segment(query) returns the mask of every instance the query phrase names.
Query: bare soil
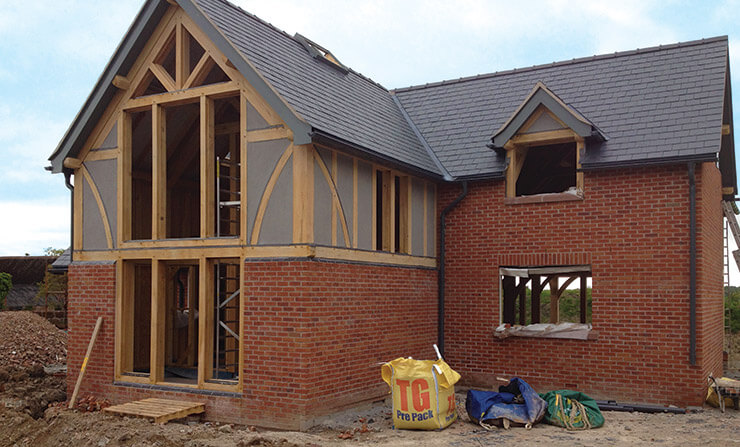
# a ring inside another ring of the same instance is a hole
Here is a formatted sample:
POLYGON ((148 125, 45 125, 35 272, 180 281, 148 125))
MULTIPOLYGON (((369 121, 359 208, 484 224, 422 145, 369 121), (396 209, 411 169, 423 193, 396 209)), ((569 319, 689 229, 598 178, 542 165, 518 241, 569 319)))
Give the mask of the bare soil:
MULTIPOLYGON (((740 445, 740 411, 728 410, 724 415, 717 409, 709 408, 699 412, 682 415, 605 412, 606 423, 604 427, 586 431, 570 432, 554 426, 539 424, 529 431, 523 428, 486 430, 469 422, 459 421, 442 431, 405 431, 392 429, 387 402, 381 402, 339 414, 307 433, 271 431, 242 426, 222 425, 183 420, 162 425, 154 424, 146 420, 109 415, 101 412, 84 413, 52 405, 39 420, 21 410, 0 406, 0 446, 32 446, 37 447, 66 445, 100 447, 111 446, 161 447, 252 446, 375 446, 382 445, 405 446, 452 446, 513 444, 558 446, 603 445, 627 446, 649 444, 690 446, 719 445, 740 445)), ((458 398, 465 398, 460 392, 458 398)))
MULTIPOLYGON (((584 431, 570 432, 554 426, 539 424, 530 430, 519 428, 488 430, 469 422, 464 410, 465 393, 458 391, 457 398, 460 420, 443 431, 409 431, 392 429, 389 400, 363 405, 326 417, 315 427, 307 432, 272 431, 253 427, 215 424, 191 418, 160 425, 141 419, 114 416, 98 411, 67 410, 64 371, 53 364, 60 353, 41 347, 13 357, 12 366, 7 358, 0 363, 0 446, 27 446, 40 447, 66 445, 99 447, 112 446, 158 447, 255 446, 271 447, 318 446, 437 446, 498 445, 502 444, 559 446, 602 445, 628 446, 646 444, 694 446, 705 445, 740 445, 740 411, 729 409, 723 414, 717 409, 709 407, 683 415, 605 412, 605 427, 584 431)), ((31 330, 31 337, 42 336, 49 328, 32 317, 15 315, 25 321, 24 330, 31 330)), ((82 395, 80 409, 96 409, 102 404, 87 396, 82 395)), ((0 312, 0 338, 10 332, 5 325, 7 316, 0 312)), ((24 346, 44 346, 26 340, 24 346)), ((65 336, 56 349, 64 349, 65 336)))

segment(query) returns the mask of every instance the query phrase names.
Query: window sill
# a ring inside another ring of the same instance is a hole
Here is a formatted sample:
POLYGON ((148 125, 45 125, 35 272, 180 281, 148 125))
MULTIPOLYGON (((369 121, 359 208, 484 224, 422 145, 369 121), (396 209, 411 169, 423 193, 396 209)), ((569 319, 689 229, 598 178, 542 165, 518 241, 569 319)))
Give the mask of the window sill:
POLYGON ((504 324, 499 325, 494 332, 495 338, 504 339, 510 337, 544 338, 555 339, 598 340, 598 332, 593 330, 591 324, 563 323, 559 324, 532 324, 527 326, 504 324))
POLYGON ((166 384, 145 384, 126 380, 129 378, 122 378, 122 380, 114 381, 113 386, 160 391, 185 393, 212 396, 235 397, 241 397, 241 392, 237 389, 230 390, 197 388, 186 386, 181 386, 166 384))
POLYGON ((540 194, 528 196, 508 197, 504 199, 504 205, 516 205, 522 204, 543 203, 560 202, 577 201, 581 201, 585 199, 582 191, 577 192, 570 192, 554 193, 540 194))

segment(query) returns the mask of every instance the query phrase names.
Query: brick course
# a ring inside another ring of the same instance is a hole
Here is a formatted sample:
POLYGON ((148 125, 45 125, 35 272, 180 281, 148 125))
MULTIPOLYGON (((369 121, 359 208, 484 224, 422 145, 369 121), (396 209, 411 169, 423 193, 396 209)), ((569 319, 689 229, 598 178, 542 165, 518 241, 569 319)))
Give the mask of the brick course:
MULTIPOLYGON (((714 165, 708 162, 697 169, 698 276, 697 309, 697 366, 689 365, 689 198, 688 175, 686 165, 586 172, 584 201, 515 205, 504 205, 504 181, 473 182, 467 198, 450 213, 447 224, 446 337, 446 360, 463 375, 464 384, 495 387, 495 376, 520 376, 540 390, 567 388, 580 390, 599 398, 681 405, 701 405, 705 391, 707 373, 721 374, 722 225, 720 173, 714 165), (521 338, 495 339, 492 334, 499 321, 499 265, 563 265, 567 264, 591 264, 593 277, 593 327, 598 333, 597 341, 521 338)), ((459 185, 440 186, 440 210, 460 193, 459 185)))

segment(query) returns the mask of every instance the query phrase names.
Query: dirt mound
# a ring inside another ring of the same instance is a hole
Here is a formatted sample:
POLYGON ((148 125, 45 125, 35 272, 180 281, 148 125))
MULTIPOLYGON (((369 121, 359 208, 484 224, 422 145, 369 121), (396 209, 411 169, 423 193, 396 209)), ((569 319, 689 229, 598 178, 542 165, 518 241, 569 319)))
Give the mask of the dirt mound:
POLYGON ((12 371, 17 370, 28 371, 34 365, 66 364, 67 348, 67 334, 43 318, 33 313, 25 311, 0 312, 0 370, 12 371))

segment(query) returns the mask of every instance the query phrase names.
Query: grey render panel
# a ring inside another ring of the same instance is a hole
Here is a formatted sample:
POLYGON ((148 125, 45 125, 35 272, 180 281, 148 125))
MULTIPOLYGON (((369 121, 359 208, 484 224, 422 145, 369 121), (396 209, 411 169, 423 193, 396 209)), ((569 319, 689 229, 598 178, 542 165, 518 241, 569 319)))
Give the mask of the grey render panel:
POLYGON ((605 142, 587 142, 586 153, 582 160, 584 167, 635 161, 646 163, 681 157, 711 156, 719 150, 725 73, 727 60, 727 39, 723 37, 655 48, 576 60, 399 90, 395 92, 402 105, 445 167, 456 177, 501 175, 505 166, 504 156, 486 147, 491 137, 506 121, 525 99, 537 82, 542 82, 569 106, 588 119, 610 139, 605 142))
POLYGON ((549 114, 543 113, 529 128, 524 134, 530 133, 550 131, 563 129, 563 126, 559 123, 549 114))
POLYGON ((287 163, 279 176, 274 188, 267 206, 258 241, 262 245, 280 245, 291 244, 293 241, 293 226, 292 222, 293 206, 293 182, 292 167, 291 163, 287 163))
MULTIPOLYGON (((354 181, 354 164, 352 158, 337 153, 337 175, 335 182, 340 201, 347 225, 348 231, 349 247, 352 247, 353 236, 352 232, 353 226, 353 203, 354 181)), ((343 228, 340 217, 338 212, 337 219, 337 245, 341 247, 345 246, 343 228)))
POLYGON ((425 182, 415 178, 411 180, 411 230, 412 234, 411 241, 411 254, 421 256, 423 253, 425 240, 424 239, 424 194, 425 182))
MULTIPOLYGON (((247 158, 247 179, 248 183, 247 194, 247 210, 248 220, 247 224, 248 228, 247 240, 251 240, 252 233, 254 228, 255 220, 267 184, 276 166, 279 159, 290 144, 289 140, 284 139, 254 143, 250 143, 248 147, 247 158)), ((285 165, 285 170, 292 170, 292 165, 290 161, 285 165)))
POLYGON ((117 137, 117 122, 113 124, 113 125, 110 131, 102 143, 100 147, 95 149, 110 149, 117 148, 118 144, 117 137))
POLYGON ((345 73, 313 57, 299 41, 250 14, 223 0, 195 0, 198 6, 236 48, 258 71, 291 107, 314 128, 371 151, 401 162, 410 164, 437 175, 441 174, 433 160, 416 137, 386 89, 357 73, 352 71, 345 73))
MULTIPOLYGON (((331 220, 332 198, 331 190, 328 182, 317 160, 314 163, 314 239, 316 244, 321 245, 331 245, 331 220)), ((327 167, 331 167, 331 152, 320 147, 317 151, 320 158, 327 167)))
POLYGON ((247 130, 249 131, 263 129, 270 127, 268 123, 254 107, 251 103, 247 103, 247 130))
POLYGON ((100 250, 108 248, 107 241, 104 230, 102 217, 90 186, 87 181, 83 181, 83 208, 82 212, 83 216, 83 226, 82 233, 83 250, 100 250))
POLYGON ((117 222, 117 159, 93 161, 84 163, 94 183, 97 188, 103 204, 111 231, 113 247, 116 248, 117 222))
POLYGON ((437 214, 436 203, 437 205, 436 196, 436 185, 432 183, 427 183, 427 215, 428 213, 427 222, 427 256, 433 257, 436 256, 436 249, 437 237, 436 230, 437 214))
POLYGON ((372 245, 372 232, 373 224, 372 220, 373 200, 373 180, 374 170, 371 164, 359 161, 358 166, 358 248, 368 250, 375 249, 372 245))

